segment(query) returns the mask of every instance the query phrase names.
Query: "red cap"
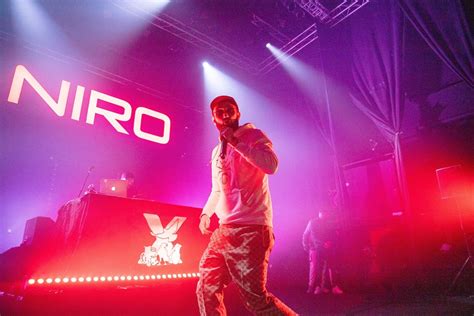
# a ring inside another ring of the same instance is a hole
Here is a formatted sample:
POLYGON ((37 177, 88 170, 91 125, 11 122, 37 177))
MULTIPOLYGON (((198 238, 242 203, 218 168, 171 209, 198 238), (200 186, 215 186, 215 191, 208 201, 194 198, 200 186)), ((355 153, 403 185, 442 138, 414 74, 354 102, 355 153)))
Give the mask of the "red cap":
POLYGON ((228 101, 236 106, 238 110, 238 105, 234 98, 230 96, 222 95, 220 96, 218 96, 211 101, 210 106, 211 110, 212 110, 220 103, 224 101, 228 101))

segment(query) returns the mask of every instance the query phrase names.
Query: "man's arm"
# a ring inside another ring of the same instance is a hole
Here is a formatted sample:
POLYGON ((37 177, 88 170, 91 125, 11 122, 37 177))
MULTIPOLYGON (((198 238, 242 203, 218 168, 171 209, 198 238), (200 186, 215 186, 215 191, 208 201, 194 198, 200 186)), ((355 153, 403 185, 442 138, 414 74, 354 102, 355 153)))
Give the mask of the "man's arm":
POLYGON ((302 241, 303 247, 305 251, 309 251, 310 238, 311 230, 311 221, 309 221, 303 234, 303 237, 302 241))
MULTIPOLYGON (((212 187, 211 192, 205 205, 200 216, 200 221, 199 228, 203 234, 209 234, 210 218, 214 214, 220 195, 220 190, 219 186, 217 182, 217 171, 214 166, 213 162, 211 162, 212 167, 212 187)), ((213 158, 217 149, 214 149, 212 156, 213 158)))
POLYGON ((273 150, 272 144, 270 142, 266 143, 258 143, 253 146, 250 146, 244 143, 237 143, 235 148, 247 161, 267 174, 273 174, 277 171, 278 165, 278 160, 276 155, 273 150))
POLYGON ((252 131, 257 134, 257 139, 254 143, 250 144, 241 141, 233 135, 232 131, 225 130, 220 134, 227 139, 230 145, 234 147, 236 151, 240 153, 247 161, 267 174, 273 174, 276 172, 278 165, 278 159, 273 149, 272 143, 262 131, 258 130, 252 131))

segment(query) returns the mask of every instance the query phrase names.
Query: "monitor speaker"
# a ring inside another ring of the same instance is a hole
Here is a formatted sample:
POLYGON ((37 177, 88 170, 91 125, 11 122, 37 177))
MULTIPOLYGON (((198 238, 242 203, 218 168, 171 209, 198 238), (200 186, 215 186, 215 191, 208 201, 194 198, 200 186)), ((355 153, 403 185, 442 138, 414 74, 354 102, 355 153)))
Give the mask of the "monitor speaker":
POLYGON ((55 223, 51 218, 47 217, 35 217, 26 221, 25 228, 22 245, 37 245, 43 242, 47 242, 53 235, 55 227, 55 223))

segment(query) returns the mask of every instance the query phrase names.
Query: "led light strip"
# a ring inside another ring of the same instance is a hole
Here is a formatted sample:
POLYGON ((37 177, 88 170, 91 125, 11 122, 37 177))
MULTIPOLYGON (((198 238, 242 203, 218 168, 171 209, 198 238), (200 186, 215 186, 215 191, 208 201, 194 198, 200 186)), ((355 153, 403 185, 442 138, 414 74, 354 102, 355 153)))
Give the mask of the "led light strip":
POLYGON ((27 281, 28 286, 37 286, 55 284, 83 283, 111 282, 128 281, 146 281, 153 280, 172 279, 195 278, 200 277, 199 273, 180 273, 176 274, 168 274, 146 275, 139 275, 103 276, 72 277, 40 278, 32 278, 27 281))

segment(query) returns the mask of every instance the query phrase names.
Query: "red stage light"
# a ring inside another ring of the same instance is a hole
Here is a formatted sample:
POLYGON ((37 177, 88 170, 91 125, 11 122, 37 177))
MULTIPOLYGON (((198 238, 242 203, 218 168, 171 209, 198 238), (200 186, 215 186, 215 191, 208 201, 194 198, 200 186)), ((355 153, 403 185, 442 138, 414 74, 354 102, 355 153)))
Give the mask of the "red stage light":
POLYGON ((50 284, 55 283, 57 284, 62 283, 91 282, 106 281, 131 281, 132 279, 135 281, 153 280, 170 279, 187 278, 198 277, 200 273, 180 273, 176 274, 149 275, 112 276, 77 277, 65 277, 61 278, 59 277, 43 279, 43 278, 36 279, 32 278, 28 279, 26 283, 29 285, 40 285, 44 283, 50 284))

